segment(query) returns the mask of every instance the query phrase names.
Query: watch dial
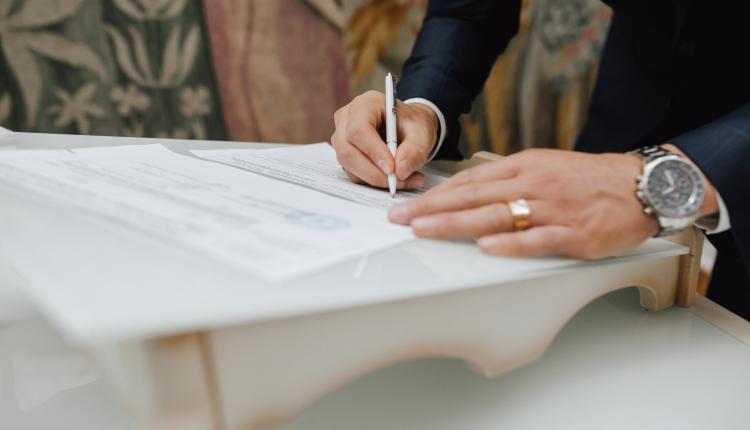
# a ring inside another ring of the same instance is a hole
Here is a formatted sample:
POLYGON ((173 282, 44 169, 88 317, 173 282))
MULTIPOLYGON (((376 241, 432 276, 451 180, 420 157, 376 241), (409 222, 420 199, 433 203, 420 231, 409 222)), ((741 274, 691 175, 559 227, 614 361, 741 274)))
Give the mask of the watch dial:
POLYGON ((702 179, 696 168, 684 161, 672 159, 664 161, 655 166, 648 176, 647 185, 647 190, 651 204, 658 213, 664 216, 675 218, 689 216, 698 210, 703 201, 704 193, 702 179))

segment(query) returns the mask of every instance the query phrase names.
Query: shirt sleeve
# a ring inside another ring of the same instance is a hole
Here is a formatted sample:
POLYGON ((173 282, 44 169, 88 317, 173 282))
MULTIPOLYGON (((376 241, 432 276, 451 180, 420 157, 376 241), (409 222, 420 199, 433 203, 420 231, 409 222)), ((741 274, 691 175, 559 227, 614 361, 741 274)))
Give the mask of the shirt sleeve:
POLYGON ((695 226, 704 230, 706 234, 716 234, 731 230, 731 223, 729 214, 726 205, 718 192, 716 192, 716 195, 719 208, 719 213, 715 215, 701 218, 695 222, 695 226))
POLYGON ((731 215, 731 235, 748 272, 750 274, 750 203, 747 198, 750 181, 750 143, 750 102, 723 116, 673 139, 669 141, 681 149, 709 180, 721 197, 718 203, 726 206, 725 217, 720 213, 719 222, 724 221, 723 226, 729 226, 729 215, 731 215))
POLYGON ((445 118, 441 111, 435 104, 428 100, 423 98, 411 98, 403 102, 406 104, 422 104, 431 108, 437 117, 439 122, 439 132, 436 143, 427 159, 428 162, 435 158, 436 155, 442 146, 447 132, 447 128, 445 118))
POLYGON ((410 55, 403 67, 401 80, 398 85, 398 93, 402 100, 424 97, 440 109, 447 125, 445 137, 435 157, 444 159, 462 159, 458 146, 461 128, 459 120, 460 115, 469 111, 473 101, 480 92, 497 58, 505 49, 509 41, 518 32, 522 0, 429 0, 424 20, 410 55))

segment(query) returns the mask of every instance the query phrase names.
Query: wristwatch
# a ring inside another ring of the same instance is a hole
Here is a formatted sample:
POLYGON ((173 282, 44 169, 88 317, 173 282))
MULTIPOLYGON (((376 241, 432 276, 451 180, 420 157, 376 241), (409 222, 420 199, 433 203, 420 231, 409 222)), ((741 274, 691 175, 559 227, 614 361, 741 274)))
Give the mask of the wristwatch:
POLYGON ((643 205, 645 213, 656 218, 659 224, 659 230, 654 237, 662 237, 677 233, 691 226, 698 218, 698 212, 705 198, 705 189, 702 175, 698 168, 685 158, 678 154, 665 149, 660 146, 648 146, 630 152, 642 158, 644 164, 643 173, 636 178, 637 186, 636 196, 643 205))

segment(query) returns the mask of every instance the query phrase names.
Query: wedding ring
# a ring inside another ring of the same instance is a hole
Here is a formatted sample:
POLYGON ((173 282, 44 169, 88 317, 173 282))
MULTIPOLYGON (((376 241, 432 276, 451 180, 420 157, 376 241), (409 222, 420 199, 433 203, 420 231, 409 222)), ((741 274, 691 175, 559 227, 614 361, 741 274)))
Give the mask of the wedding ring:
POLYGON ((528 203, 525 199, 518 199, 507 203, 509 209, 511 214, 515 231, 520 231, 528 229, 530 226, 530 218, 531 212, 528 203))

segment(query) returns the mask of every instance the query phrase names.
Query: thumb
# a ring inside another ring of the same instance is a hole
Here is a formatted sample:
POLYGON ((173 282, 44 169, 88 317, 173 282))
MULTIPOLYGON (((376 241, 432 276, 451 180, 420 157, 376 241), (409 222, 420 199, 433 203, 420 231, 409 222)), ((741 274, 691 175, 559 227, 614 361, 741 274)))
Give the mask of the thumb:
POLYGON ((438 119, 435 113, 430 107, 420 104, 401 104, 399 106, 400 117, 398 122, 399 132, 402 142, 398 147, 395 162, 395 172, 398 179, 404 181, 425 164, 430 153, 437 140, 437 126, 438 119))
POLYGON ((404 181, 410 177, 413 173, 425 164, 434 142, 430 142, 426 136, 418 136, 404 140, 398 147, 395 163, 396 168, 395 172, 398 179, 404 181))

